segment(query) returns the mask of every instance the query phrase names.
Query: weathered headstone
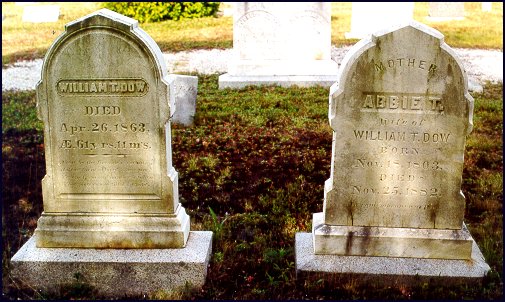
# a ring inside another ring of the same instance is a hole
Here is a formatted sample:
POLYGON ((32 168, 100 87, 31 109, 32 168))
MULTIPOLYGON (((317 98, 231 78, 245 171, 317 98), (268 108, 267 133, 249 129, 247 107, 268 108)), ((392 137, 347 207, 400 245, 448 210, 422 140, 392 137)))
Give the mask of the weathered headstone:
POLYGON ((22 21, 25 22, 39 23, 50 22, 57 22, 59 17, 59 11, 60 9, 58 5, 28 5, 23 7, 23 12, 22 21))
POLYGON ((464 20, 464 2, 429 2, 428 15, 427 20, 432 21, 439 21, 460 20, 464 20))
POLYGON ((172 117, 172 123, 179 124, 188 127, 193 125, 193 121, 196 111, 196 103, 198 83, 198 77, 194 76, 178 75, 170 75, 169 77, 173 79, 171 87, 171 95, 174 99, 173 103, 175 104, 175 112, 172 117))
POLYGON ((347 39, 361 39, 367 37, 379 28, 385 28, 392 26, 409 22, 413 19, 414 6, 414 2, 352 2, 351 25, 351 31, 344 34, 347 39))
POLYGON ((35 288, 47 290, 54 289, 56 285, 71 281, 75 273, 80 273, 104 295, 135 294, 162 289, 169 290, 189 282, 196 286, 204 284, 210 252, 212 232, 190 232, 190 219, 178 199, 178 175, 172 164, 170 115, 174 107, 169 100, 171 82, 159 47, 138 25, 136 21, 106 9, 103 9, 66 25, 65 31, 51 46, 44 60, 41 80, 37 86, 37 107, 39 116, 44 122, 46 173, 42 183, 44 209, 33 238, 12 258, 13 273, 35 288), (47 271, 54 272, 47 279, 47 271))
POLYGON ((331 59, 331 2, 299 2, 295 3, 273 2, 242 2, 235 4, 233 49, 234 55, 228 66, 228 73, 220 76, 219 81, 219 88, 239 88, 249 85, 270 85, 275 84, 283 86, 309 86, 320 85, 329 87, 335 81, 338 70, 338 64, 331 59))
POLYGON ((461 190, 465 141, 472 128, 473 100, 467 90, 467 77, 462 65, 452 49, 444 43, 442 34, 413 20, 410 24, 378 32, 355 45, 344 58, 340 80, 330 88, 329 120, 333 131, 333 146, 330 178, 325 183, 323 213, 314 213, 312 234, 299 233, 296 240, 297 270, 302 273, 321 271, 326 272, 401 276, 400 281, 405 281, 405 277, 437 277, 479 279, 490 269, 463 221, 465 200, 461 190))

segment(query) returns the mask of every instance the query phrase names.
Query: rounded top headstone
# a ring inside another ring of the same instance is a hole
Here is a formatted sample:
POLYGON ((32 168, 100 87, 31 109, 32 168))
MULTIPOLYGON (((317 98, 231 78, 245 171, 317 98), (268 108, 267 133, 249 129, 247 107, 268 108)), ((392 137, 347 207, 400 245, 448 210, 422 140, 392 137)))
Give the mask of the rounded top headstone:
POLYGON ((465 204, 461 188, 465 141, 472 128, 473 99, 468 93, 466 72, 454 52, 444 41, 441 33, 420 23, 413 21, 406 24, 392 27, 379 31, 360 41, 346 55, 342 63, 338 81, 330 89, 329 120, 334 132, 332 170, 325 191, 325 224, 340 225, 452 229, 461 229, 465 204))

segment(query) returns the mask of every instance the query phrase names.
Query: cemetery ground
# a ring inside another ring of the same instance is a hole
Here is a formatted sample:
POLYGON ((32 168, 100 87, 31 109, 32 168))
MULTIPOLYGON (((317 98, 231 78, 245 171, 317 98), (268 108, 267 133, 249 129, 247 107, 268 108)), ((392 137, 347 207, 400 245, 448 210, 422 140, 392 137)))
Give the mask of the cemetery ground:
MULTIPOLYGON (((324 279, 296 283, 294 240, 296 232, 311 231, 312 213, 322 211, 324 181, 329 178, 331 154, 331 130, 328 124, 328 88, 310 88, 250 87, 239 90, 217 90, 218 75, 207 76, 199 75, 199 82, 197 110, 194 127, 186 128, 174 125, 172 131, 173 165, 179 173, 180 202, 190 216, 192 230, 212 230, 214 234, 212 254, 206 284, 200 291, 187 286, 179 292, 159 292, 151 294, 116 298, 147 299, 498 299, 503 298, 503 217, 502 210, 503 188, 503 84, 485 84, 483 94, 475 94, 474 129, 467 139, 462 189, 466 197, 465 222, 492 270, 479 286, 463 286, 425 282, 407 286, 383 286, 373 283, 363 286, 352 280, 335 285, 324 279)), ((36 117, 35 92, 2 91, 2 250, 3 280, 2 297, 6 299, 100 299, 82 275, 76 274, 74 280, 50 293, 35 291, 11 277, 9 265, 11 258, 32 235, 42 211, 41 180, 45 173, 45 163, 42 124, 36 117)), ((2 66, 23 59, 42 58, 53 40, 62 32, 64 24, 97 9, 96 3, 65 3, 60 21, 56 24, 22 24, 14 17, 16 8, 13 3, 2 25, 2 66)), ((164 52, 202 48, 231 47, 231 17, 165 22, 141 25, 156 41, 164 52)), ((502 48, 502 28, 503 4, 495 3, 491 16, 479 12, 480 3, 466 3, 466 10, 472 12, 465 21, 435 25, 424 22, 440 30, 451 47, 502 48)), ((343 40, 343 33, 349 30, 350 3, 338 5, 332 15, 333 45, 354 44, 355 40, 343 40)), ((416 17, 421 15, 426 3, 416 3, 416 17)))
MULTIPOLYGON (((100 2, 60 2, 60 17, 57 23, 31 23, 21 22, 23 7, 12 2, 2 2, 2 11, 6 18, 2 22, 2 62, 3 66, 22 60, 28 60, 43 58, 49 47, 56 37, 63 32, 65 24, 101 8, 100 2)), ((428 2, 415 2, 414 19, 438 30, 444 34, 446 43, 453 48, 468 48, 503 49, 503 26, 498 24, 503 24, 503 2, 494 2, 492 11, 487 13, 482 11, 480 2, 465 2, 466 19, 459 21, 437 22, 431 22, 425 18, 428 14, 428 2)), ((197 49, 232 48, 233 36, 233 20, 231 16, 215 18, 211 17, 195 19, 186 19, 175 21, 170 20, 156 23, 145 23, 140 25, 157 43, 163 52, 172 52, 197 49)), ((344 34, 351 30, 351 2, 332 2, 332 8, 331 25, 332 29, 332 44, 338 47, 355 44, 358 40, 352 39, 345 39, 344 34)))
MULTIPOLYGON (((294 251, 295 233, 311 231, 312 213, 322 211, 324 181, 329 178, 331 153, 331 129, 328 124, 328 88, 312 88, 248 87, 240 90, 217 90, 217 75, 199 76, 198 101, 194 127, 186 128, 174 125, 172 136, 174 166, 179 173, 180 201, 192 218, 191 230, 210 230, 214 232, 212 255, 206 285, 199 291, 188 286, 179 292, 166 292, 118 298, 147 299, 470 299, 499 299, 503 297, 503 219, 502 208, 503 186, 503 84, 486 84, 482 94, 475 94, 474 129, 467 139, 462 189, 466 197, 465 221, 492 270, 479 286, 445 285, 433 283, 421 283, 410 286, 382 286, 378 284, 359 285, 351 280, 336 286, 323 279, 302 283, 296 283, 294 251)), ((2 152, 3 162, 2 229, 3 299, 100 299, 81 276, 52 293, 37 292, 10 277, 9 268, 10 258, 32 235, 42 211, 41 180, 45 173, 42 123, 36 117, 35 92, 6 91, 2 93, 2 152)))

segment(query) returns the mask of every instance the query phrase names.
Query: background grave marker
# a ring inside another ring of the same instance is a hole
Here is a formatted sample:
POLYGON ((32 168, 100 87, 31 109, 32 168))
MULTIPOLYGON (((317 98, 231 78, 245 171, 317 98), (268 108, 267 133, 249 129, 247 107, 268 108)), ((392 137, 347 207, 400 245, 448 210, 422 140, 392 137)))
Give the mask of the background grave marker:
POLYGON ((219 81, 219 88, 240 88, 249 85, 270 85, 274 84, 286 87, 296 85, 304 87, 317 85, 330 86, 335 81, 338 68, 337 63, 331 59, 331 3, 319 2, 298 2, 294 3, 274 2, 242 2, 235 3, 233 45, 234 56, 228 65, 228 73, 220 76, 219 81))

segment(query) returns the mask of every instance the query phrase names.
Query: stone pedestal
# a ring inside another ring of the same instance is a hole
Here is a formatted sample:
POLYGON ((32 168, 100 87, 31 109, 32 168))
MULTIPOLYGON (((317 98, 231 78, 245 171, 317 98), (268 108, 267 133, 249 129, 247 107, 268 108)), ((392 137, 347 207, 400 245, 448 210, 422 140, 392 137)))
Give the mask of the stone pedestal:
POLYGON ((336 81, 336 77, 331 75, 323 76, 298 76, 294 75, 288 76, 287 75, 281 76, 259 76, 261 75, 253 76, 235 76, 228 74, 224 74, 219 77, 219 89, 229 88, 238 89, 245 87, 249 85, 258 86, 277 85, 283 87, 289 87, 293 86, 304 87, 320 86, 325 87, 329 87, 336 81))
POLYGON ((447 284, 478 284, 490 269, 476 243, 472 240, 471 258, 467 260, 414 258, 331 255, 319 255, 314 253, 313 237, 311 233, 297 233, 295 238, 296 270, 298 280, 311 280, 316 281, 323 278, 327 281, 337 284, 351 280, 356 283, 365 284, 373 283, 388 285, 397 285, 401 284, 410 285, 431 281, 447 284))
POLYGON ((375 256, 398 257, 425 258, 450 259, 471 259, 473 239, 465 225, 459 230, 403 228, 360 226, 341 226, 324 224, 323 213, 313 213, 313 233, 314 253, 320 255, 329 254, 351 256, 375 256))
POLYGON ((158 291, 175 291, 182 288, 187 284, 197 287, 204 286, 212 247, 212 232, 191 231, 186 246, 179 249, 100 249, 78 248, 38 248, 35 243, 37 239, 35 234, 11 259, 11 275, 34 289, 46 292, 54 292, 59 290, 61 286, 70 285, 76 281, 76 275, 83 282, 93 288, 98 296, 113 298, 128 296, 136 296, 147 293, 154 293, 158 291))
POLYGON ((36 232, 37 238, 37 247, 66 247, 89 248, 177 248, 184 247, 188 238, 190 229, 190 219, 183 208, 179 207, 175 215, 167 215, 106 214, 92 214, 88 213, 76 214, 44 214, 39 218, 36 232))
POLYGON ((228 73, 220 76, 219 81, 219 88, 240 88, 249 85, 278 85, 286 87, 295 85, 305 87, 319 85, 328 87, 335 82, 338 69, 338 64, 331 59, 331 3, 318 2, 308 3, 243 2, 235 4, 233 57, 228 65, 228 73))

